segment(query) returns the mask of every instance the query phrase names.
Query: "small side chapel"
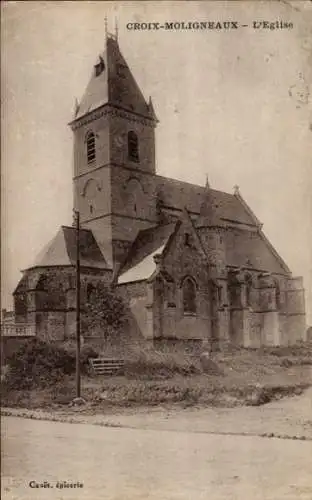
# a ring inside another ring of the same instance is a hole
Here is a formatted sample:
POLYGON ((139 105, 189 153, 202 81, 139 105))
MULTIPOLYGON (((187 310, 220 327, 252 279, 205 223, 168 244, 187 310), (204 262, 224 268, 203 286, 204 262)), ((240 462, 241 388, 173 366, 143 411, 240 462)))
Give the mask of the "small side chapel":
MULTIPOLYGON (((80 212, 82 228, 80 236, 82 287, 82 297, 87 297, 91 285, 99 281, 113 284, 128 306, 130 318, 129 328, 148 343, 170 342, 207 341, 221 345, 227 343, 256 348, 265 345, 288 345, 304 339, 306 331, 303 282, 301 277, 293 277, 289 268, 265 236, 260 222, 244 200, 238 188, 231 194, 213 189, 207 180, 205 187, 157 175, 155 164, 155 130, 158 122, 151 98, 146 100, 121 52, 116 37, 107 35, 105 49, 93 67, 89 83, 70 123, 73 134, 74 163, 73 172, 74 208, 80 212)), ((75 231, 73 227, 62 226, 53 239, 42 251, 32 266, 25 270, 14 292, 15 322, 34 324, 38 337, 64 340, 75 335, 75 231)))

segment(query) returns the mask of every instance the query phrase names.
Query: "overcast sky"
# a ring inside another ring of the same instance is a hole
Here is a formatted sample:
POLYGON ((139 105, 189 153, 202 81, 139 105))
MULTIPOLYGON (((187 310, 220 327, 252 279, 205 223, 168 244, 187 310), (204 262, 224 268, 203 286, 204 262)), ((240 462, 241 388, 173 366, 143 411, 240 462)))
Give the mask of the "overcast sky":
POLYGON ((21 270, 30 266, 41 249, 54 235, 61 224, 72 224, 72 134, 67 124, 72 118, 74 99, 82 96, 98 54, 104 47, 104 19, 107 14, 112 32, 115 15, 118 20, 120 48, 145 96, 151 95, 160 122, 157 129, 157 169, 160 174, 204 185, 207 172, 212 187, 229 192, 238 184, 242 195, 264 225, 264 232, 295 274, 304 276, 310 325, 312 321, 312 244, 311 88, 312 2, 154 2, 50 2, 18 2, 2 3, 2 186, 2 264, 3 307, 11 307, 11 294, 19 279, 21 270), (231 20, 250 25, 253 20, 293 22, 293 30, 255 30, 251 27, 228 31, 131 31, 126 29, 127 22, 206 21, 231 20))

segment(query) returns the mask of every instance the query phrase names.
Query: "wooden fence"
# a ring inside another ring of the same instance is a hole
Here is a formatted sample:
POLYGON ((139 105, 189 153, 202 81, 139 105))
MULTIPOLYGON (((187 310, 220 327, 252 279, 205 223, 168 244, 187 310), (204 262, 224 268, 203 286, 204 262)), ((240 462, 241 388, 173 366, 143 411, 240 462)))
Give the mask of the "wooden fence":
POLYGON ((124 370, 124 360, 119 358, 91 358, 89 361, 93 371, 97 375, 110 375, 123 374, 124 370))

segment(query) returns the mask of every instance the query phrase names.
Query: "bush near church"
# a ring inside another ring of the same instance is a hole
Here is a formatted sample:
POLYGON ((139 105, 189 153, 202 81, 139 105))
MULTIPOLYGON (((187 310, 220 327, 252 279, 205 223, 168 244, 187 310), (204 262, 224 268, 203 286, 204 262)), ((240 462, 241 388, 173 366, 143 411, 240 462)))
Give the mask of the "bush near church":
POLYGON ((82 309, 81 331, 83 335, 99 337, 106 341, 110 341, 118 343, 122 341, 122 334, 127 326, 127 312, 122 298, 117 295, 112 287, 108 286, 100 282, 90 288, 88 295, 87 300, 82 309))
MULTIPOLYGON (((8 360, 8 370, 4 382, 4 388, 11 390, 26 390, 51 386, 58 382, 63 380, 64 376, 71 375, 75 372, 76 353, 74 349, 69 350, 62 346, 56 343, 48 343, 39 339, 32 339, 27 343, 22 345, 20 349, 12 354, 8 360)), ((97 357, 97 354, 91 346, 86 345, 82 347, 80 360, 82 373, 86 373, 90 357, 97 357)))

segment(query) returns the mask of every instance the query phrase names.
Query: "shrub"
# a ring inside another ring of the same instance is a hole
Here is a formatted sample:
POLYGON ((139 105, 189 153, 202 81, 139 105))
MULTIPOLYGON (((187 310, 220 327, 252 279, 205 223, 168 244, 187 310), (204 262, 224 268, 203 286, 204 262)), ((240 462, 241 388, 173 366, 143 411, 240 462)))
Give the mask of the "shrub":
POLYGON ((88 344, 86 344, 82 346, 80 353, 80 358, 81 368, 85 371, 89 364, 89 360, 92 358, 96 358, 98 357, 98 353, 95 348, 88 344))
POLYGON ((92 285, 90 289, 90 294, 82 308, 82 332, 87 335, 95 336, 99 336, 105 339, 113 339, 120 340, 120 337, 123 330, 127 325, 127 318, 125 305, 121 297, 116 293, 114 289, 99 281, 96 285, 92 285))
POLYGON ((125 360, 125 374, 129 376, 138 376, 143 375, 149 377, 153 377, 158 376, 166 378, 171 378, 174 374, 189 375, 200 373, 201 369, 199 363, 187 355, 183 355, 176 353, 166 353, 160 352, 150 349, 137 349, 128 354, 125 360))
MULTIPOLYGON (((97 358, 99 355, 98 351, 91 345, 86 343, 81 346, 80 351, 80 369, 82 374, 85 374, 89 372, 89 362, 90 358, 97 358)), ((68 353, 70 357, 74 359, 74 365, 76 368, 76 342, 70 341, 61 345, 63 346, 57 348, 62 349, 68 353)))
POLYGON ((37 386, 44 387, 53 384, 67 375, 72 374, 75 370, 75 355, 56 344, 52 343, 47 343, 38 339, 34 339, 25 344, 17 351, 9 357, 8 362, 10 368, 5 383, 8 389, 30 389, 37 386))

